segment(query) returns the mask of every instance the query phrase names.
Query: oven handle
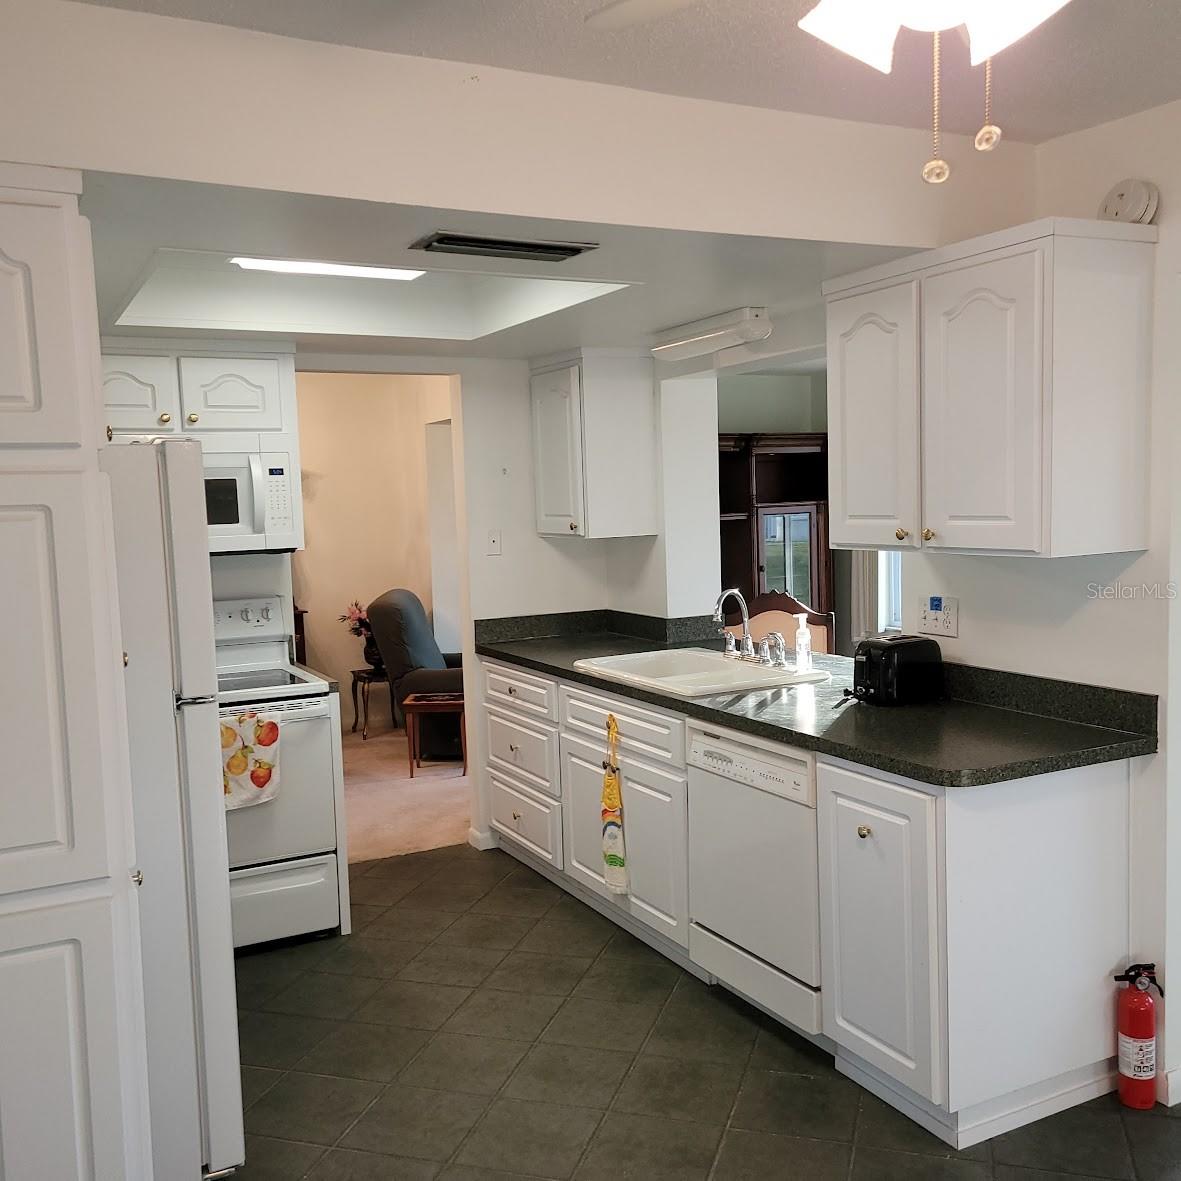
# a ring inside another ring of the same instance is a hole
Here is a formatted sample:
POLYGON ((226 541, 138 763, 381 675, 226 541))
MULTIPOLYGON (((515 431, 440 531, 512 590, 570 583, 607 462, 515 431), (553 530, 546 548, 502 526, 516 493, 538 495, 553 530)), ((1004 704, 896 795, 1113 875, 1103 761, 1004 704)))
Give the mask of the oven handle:
POLYGON ((259 703, 244 702, 219 708, 219 716, 229 716, 251 711, 261 714, 274 714, 281 723, 306 720, 330 716, 329 702, 325 699, 297 706, 288 705, 281 701, 259 703))
POLYGON ((248 455, 248 461, 252 485, 253 501, 253 530, 255 534, 261 535, 265 533, 265 487, 263 473, 262 458, 260 454, 254 453, 248 455))

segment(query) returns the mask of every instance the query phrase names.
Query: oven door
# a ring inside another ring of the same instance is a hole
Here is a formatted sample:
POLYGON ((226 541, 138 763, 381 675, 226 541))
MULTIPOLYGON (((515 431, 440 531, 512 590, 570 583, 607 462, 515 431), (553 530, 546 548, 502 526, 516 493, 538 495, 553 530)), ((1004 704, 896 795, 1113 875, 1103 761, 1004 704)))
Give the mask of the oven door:
POLYGON ((209 552, 226 552, 266 549, 265 484, 262 457, 259 453, 237 452, 213 453, 206 451, 203 456, 206 517, 209 527, 209 552))
POLYGON ((332 722, 328 699, 324 697, 312 700, 241 704, 218 711, 223 716, 250 710, 277 718, 280 728, 280 780, 277 795, 269 802, 229 811, 226 816, 230 868, 238 868, 333 851, 337 847, 332 722))

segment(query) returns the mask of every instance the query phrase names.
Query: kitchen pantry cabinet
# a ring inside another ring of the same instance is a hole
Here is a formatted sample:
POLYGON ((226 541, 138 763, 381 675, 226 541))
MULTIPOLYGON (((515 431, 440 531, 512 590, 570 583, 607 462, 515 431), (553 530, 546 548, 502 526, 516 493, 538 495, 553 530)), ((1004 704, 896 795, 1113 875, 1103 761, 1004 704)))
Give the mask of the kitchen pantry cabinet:
POLYGON ((143 341, 112 338, 103 342, 103 396, 107 422, 113 431, 124 434, 157 434, 178 432, 209 435, 233 431, 259 433, 294 429, 296 418, 293 352, 243 353, 241 343, 224 347, 216 345, 193 347, 192 343, 143 341))
POLYGON ((103 429, 98 390, 97 319, 89 228, 76 209, 82 176, 75 171, 0 163, 0 579, 6 607, 0 618, 4 710, 0 711, 0 747, 6 754, 0 813, 0 1099, 4 1177, 69 1180, 147 1176, 150 1170, 145 1083, 137 1066, 144 1052, 138 914, 130 831, 131 800, 109 497, 97 460, 103 429))
POLYGON ((1147 547, 1147 452, 1154 228, 1074 219, 1047 219, 825 283, 827 301, 831 543, 835 548, 912 547, 960 552, 1057 556, 1137 550, 1147 547))
POLYGON ((551 358, 535 364, 530 383, 532 449, 537 530, 539 534, 596 538, 653 535, 658 531, 657 502, 658 455, 653 367, 650 358, 588 350, 571 357, 551 358))

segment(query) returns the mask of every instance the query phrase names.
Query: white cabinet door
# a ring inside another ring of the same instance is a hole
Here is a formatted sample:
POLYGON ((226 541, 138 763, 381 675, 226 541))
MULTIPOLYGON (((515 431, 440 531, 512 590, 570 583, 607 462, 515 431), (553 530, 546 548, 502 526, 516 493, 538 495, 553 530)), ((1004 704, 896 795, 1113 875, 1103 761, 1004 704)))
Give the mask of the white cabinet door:
POLYGON ((919 544, 918 283, 909 281, 877 291, 833 300, 827 305, 829 472, 829 524, 831 545, 849 548, 914 546, 919 544))
POLYGON ((586 532, 580 375, 577 365, 565 369, 533 376, 530 383, 531 397, 532 435, 537 530, 539 534, 580 535, 586 532))
POLYGON ((102 359, 103 378, 102 389, 107 423, 116 431, 159 434, 175 432, 181 429, 180 401, 176 359, 169 356, 104 355, 102 359))
POLYGON ((185 431, 217 430, 278 431, 283 429, 281 391, 282 374, 280 360, 272 358, 183 357, 179 358, 180 391, 185 431))
MULTIPOLYGON (((78 217, 72 210, 73 199, 21 190, 0 189, 0 439, 8 444, 74 446, 82 444, 81 396, 92 396, 90 358, 84 354, 81 342, 87 338, 75 325, 74 304, 83 297, 79 288, 86 268, 75 265, 79 250, 78 217)), ((85 293, 93 306, 93 291, 85 293)))
POLYGON ((923 279, 923 525, 928 546, 1034 552, 1042 548, 1042 466, 1044 248, 1036 246, 990 261, 969 263, 923 279))
POLYGON ((0 1107, 3 1138, 3 1176, 13 1180, 39 1178, 72 1181, 130 1177, 123 1141, 123 1113, 120 1092, 120 1052, 112 1016, 119 1003, 111 899, 98 897, 63 900, 43 896, 40 906, 10 911, 0 899, 0 1007, 0 1107))
POLYGON ((601 797, 606 746, 562 735, 561 750, 566 872, 646 925, 681 945, 688 945, 688 903, 686 778, 682 772, 671 771, 628 759, 621 759, 620 766, 626 855, 630 890, 625 896, 609 891, 603 875, 601 797))
POLYGON ((937 979, 938 936, 937 929, 935 798, 846 769, 821 764, 818 769, 818 811, 821 923, 823 1028, 827 1036, 917 1093, 939 1103, 942 1094, 937 979))

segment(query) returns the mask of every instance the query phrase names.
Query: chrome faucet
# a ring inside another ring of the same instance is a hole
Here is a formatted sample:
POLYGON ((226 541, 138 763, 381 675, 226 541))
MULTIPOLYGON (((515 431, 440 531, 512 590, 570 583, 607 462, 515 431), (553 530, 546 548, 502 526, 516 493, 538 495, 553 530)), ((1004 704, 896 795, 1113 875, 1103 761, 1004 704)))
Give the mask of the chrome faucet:
POLYGON ((713 620, 719 627, 719 633, 726 635, 726 656, 738 656, 749 659, 754 657, 755 653, 753 641, 750 633, 748 608, 745 599, 738 588, 731 588, 722 591, 715 604, 713 620), (723 607, 726 600, 732 596, 737 599, 742 619, 742 628, 741 647, 737 649, 733 634, 726 631, 723 607))

